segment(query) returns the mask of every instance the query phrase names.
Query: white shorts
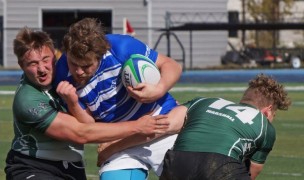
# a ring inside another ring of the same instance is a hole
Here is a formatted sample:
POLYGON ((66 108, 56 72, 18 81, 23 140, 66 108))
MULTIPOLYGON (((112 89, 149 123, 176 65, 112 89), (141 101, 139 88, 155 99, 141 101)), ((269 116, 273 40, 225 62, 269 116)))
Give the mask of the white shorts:
POLYGON ((157 139, 148 143, 130 148, 115 154, 109 158, 101 168, 100 167, 99 174, 100 174, 106 171, 125 169, 132 169, 139 168, 149 170, 152 168, 156 175, 160 176, 162 171, 163 165, 163 161, 165 154, 167 150, 172 148, 175 141, 177 137, 177 134, 171 135, 160 138, 157 139))

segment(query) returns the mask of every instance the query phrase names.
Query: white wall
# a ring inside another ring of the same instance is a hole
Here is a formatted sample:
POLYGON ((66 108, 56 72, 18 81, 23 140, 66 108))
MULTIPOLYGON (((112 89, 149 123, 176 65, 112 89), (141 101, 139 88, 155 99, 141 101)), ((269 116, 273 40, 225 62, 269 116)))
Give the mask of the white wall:
MULTIPOLYGON (((5 21, 6 25, 4 48, 4 63, 6 67, 18 67, 16 58, 13 53, 12 42, 18 30, 22 27, 27 26, 33 28, 42 28, 42 14, 42 9, 111 9, 113 13, 113 28, 123 27, 122 26, 123 17, 127 17, 131 23, 136 32, 136 37, 146 43, 150 43, 154 45, 161 32, 153 30, 152 34, 152 39, 150 39, 147 30, 137 30, 136 28, 148 28, 148 13, 149 11, 148 6, 143 6, 143 0, 71 0, 11 0, 7 1, 5 21)), ((165 14, 167 11, 174 12, 227 12, 227 0, 150 0, 147 2, 152 2, 152 9, 151 24, 153 28, 165 28, 165 14)), ((198 68, 220 64, 220 55, 226 47, 227 35, 227 31, 197 31, 193 33, 193 66, 198 68)), ((189 65, 190 56, 189 47, 189 32, 177 32, 178 37, 181 39, 186 49, 186 64, 189 65)), ((172 58, 180 58, 180 50, 176 42, 172 42, 172 58)), ((167 54, 166 42, 162 42, 159 48, 160 53, 167 54)), ((119 31, 114 31, 114 33, 122 33, 119 31)))

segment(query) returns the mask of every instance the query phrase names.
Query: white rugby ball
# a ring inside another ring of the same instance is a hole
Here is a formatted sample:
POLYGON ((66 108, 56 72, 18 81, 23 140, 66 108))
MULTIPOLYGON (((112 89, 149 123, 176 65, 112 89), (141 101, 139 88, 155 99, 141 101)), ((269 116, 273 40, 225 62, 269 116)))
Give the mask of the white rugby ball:
POLYGON ((135 87, 140 83, 147 83, 155 85, 159 82, 160 78, 160 74, 159 70, 153 61, 148 58, 145 56, 137 54, 133 54, 124 64, 122 68, 122 71, 121 76, 122 82, 125 87, 130 86, 135 87))

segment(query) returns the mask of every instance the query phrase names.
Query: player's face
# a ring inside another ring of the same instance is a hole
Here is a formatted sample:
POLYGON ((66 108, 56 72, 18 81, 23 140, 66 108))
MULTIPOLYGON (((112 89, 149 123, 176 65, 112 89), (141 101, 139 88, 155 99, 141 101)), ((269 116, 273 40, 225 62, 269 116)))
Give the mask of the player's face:
POLYGON ((97 59, 88 61, 76 59, 69 55, 69 52, 67 55, 67 59, 69 70, 74 80, 77 84, 77 86, 83 87, 83 86, 87 84, 91 77, 93 77, 93 76, 97 70, 99 65, 99 61, 97 59))
POLYGON ((20 62, 20 66, 30 81, 34 84, 44 89, 47 89, 51 87, 52 79, 53 81, 54 70, 55 58, 54 53, 49 47, 45 46, 44 46, 39 50, 32 50, 27 52, 24 56, 23 61, 20 62))

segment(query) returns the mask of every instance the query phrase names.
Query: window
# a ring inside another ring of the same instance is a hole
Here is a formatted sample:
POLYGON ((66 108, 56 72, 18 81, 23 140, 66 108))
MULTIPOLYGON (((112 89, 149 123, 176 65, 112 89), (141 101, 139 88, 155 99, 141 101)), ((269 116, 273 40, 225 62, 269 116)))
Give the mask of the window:
POLYGON ((73 23, 82 19, 86 17, 95 18, 99 19, 102 23, 105 28, 107 34, 108 33, 112 33, 112 11, 110 10, 43 10, 42 15, 43 13, 42 25, 43 23, 43 30, 49 33, 51 37, 54 41, 55 45, 56 48, 60 49, 61 47, 62 38, 67 31, 68 27, 73 23))

